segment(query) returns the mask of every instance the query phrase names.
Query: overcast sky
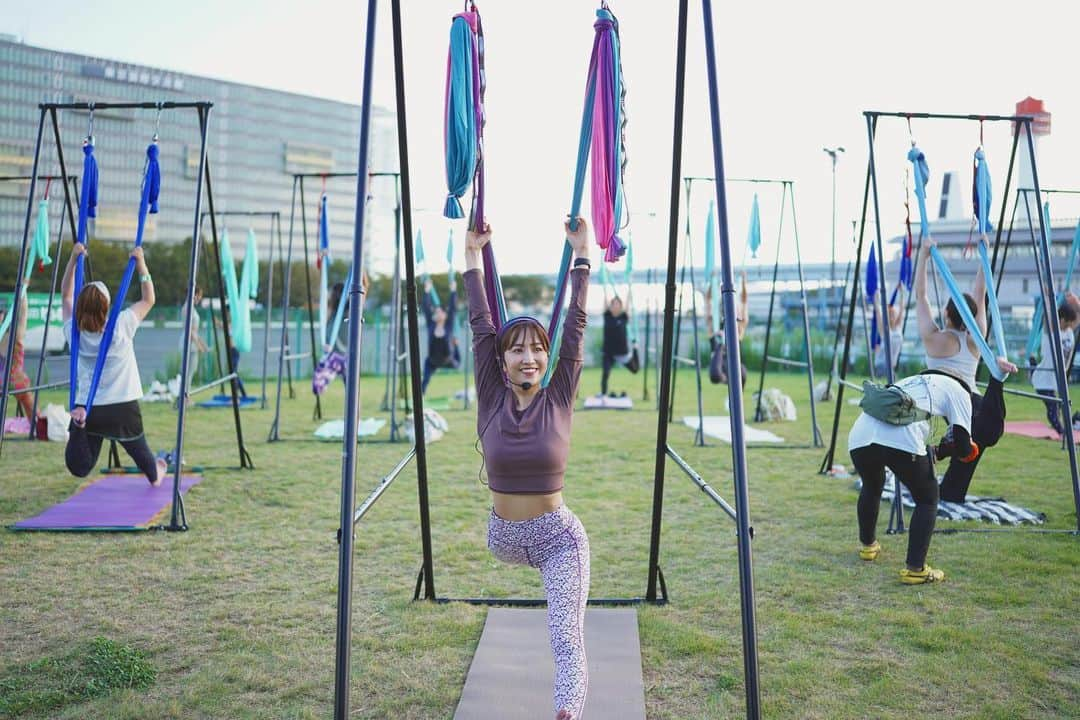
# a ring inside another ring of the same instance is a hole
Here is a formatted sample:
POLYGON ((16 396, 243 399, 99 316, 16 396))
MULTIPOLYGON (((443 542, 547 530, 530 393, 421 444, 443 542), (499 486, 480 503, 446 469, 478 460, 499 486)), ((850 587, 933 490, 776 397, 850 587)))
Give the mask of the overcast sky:
MULTIPOLYGON (((819 2, 715 2, 721 109, 727 175, 794 179, 799 232, 806 261, 828 261, 830 253, 831 168, 822 146, 845 146, 837 171, 838 257, 849 258, 851 221, 859 213, 867 161, 866 109, 1010 115, 1016 102, 1029 95, 1043 99, 1053 114, 1053 134, 1040 143, 1040 176, 1045 186, 1080 187, 1071 162, 1080 155, 1080 95, 1075 90, 1075 4, 1050 0, 1030 7, 995 1, 874 3, 841 1, 819 2)), ((13 33, 32 44, 356 103, 360 101, 366 2, 333 0, 188 0, 181 6, 123 0, 28 2, 1 0, 0 31, 13 33)), ((556 266, 561 242, 561 221, 568 209, 596 2, 488 0, 480 4, 487 43, 487 163, 489 218, 496 231, 500 268, 507 272, 530 272, 556 266)), ((676 2, 625 0, 610 3, 620 22, 629 119, 627 187, 638 267, 663 263, 668 215, 673 109, 676 2)), ((414 203, 425 238, 429 258, 441 258, 447 222, 437 215, 445 196, 442 149, 442 114, 449 21, 462 3, 404 0, 406 83, 414 203)), ((700 2, 691 2, 683 174, 712 175, 700 2)), ((915 121, 913 131, 931 166, 931 204, 936 204, 943 170, 958 170, 968 203, 972 154, 979 140, 977 123, 915 121)), ((883 222, 888 237, 901 231, 907 129, 902 120, 881 120, 876 147, 883 222)), ((375 101, 393 107, 390 3, 380 2, 375 101)), ((733 256, 741 259, 752 193, 750 187, 731 185, 728 196, 733 256)), ((1003 186, 1010 138, 1007 124, 987 124, 985 144, 997 194, 1003 186)), ((779 188, 761 187, 763 262, 775 253, 779 188)), ((693 228, 700 232, 711 188, 694 188, 693 228)), ((1080 199, 1060 198, 1053 216, 1080 217, 1080 199)))

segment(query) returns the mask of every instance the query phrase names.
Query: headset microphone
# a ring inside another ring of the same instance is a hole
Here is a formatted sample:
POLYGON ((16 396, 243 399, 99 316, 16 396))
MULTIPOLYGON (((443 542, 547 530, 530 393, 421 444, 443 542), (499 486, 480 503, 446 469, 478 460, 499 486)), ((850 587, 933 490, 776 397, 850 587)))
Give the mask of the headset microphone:
POLYGON ((507 378, 507 380, 510 384, 515 385, 521 388, 526 391, 530 390, 533 385, 533 383, 527 381, 522 383, 517 383, 507 378))

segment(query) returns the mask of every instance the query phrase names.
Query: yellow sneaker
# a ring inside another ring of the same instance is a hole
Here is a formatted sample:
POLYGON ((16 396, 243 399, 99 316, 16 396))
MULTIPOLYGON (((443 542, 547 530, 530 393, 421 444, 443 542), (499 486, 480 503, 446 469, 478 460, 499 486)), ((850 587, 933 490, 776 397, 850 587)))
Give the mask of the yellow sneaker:
POLYGON ((878 541, 876 539, 872 544, 861 546, 859 550, 859 557, 865 561, 873 561, 877 559, 882 549, 878 541))
POLYGON ((944 580, 945 575, 942 570, 935 569, 928 565, 924 565, 921 571, 914 571, 904 568, 900 570, 900 577, 903 584, 913 585, 940 582, 944 580))

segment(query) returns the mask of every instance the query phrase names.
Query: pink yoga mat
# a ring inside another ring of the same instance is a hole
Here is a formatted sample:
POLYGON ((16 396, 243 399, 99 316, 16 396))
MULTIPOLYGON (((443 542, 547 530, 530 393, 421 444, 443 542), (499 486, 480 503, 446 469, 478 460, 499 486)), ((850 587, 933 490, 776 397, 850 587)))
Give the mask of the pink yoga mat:
MULTIPOLYGON (((1007 421, 1005 424, 1005 432, 1034 438, 1047 439, 1059 441, 1062 437, 1055 431, 1043 422, 1039 421, 1007 421)), ((1074 431, 1074 439, 1080 443, 1080 432, 1074 431)))
MULTIPOLYGON (((86 486, 64 501, 49 508, 37 516, 18 522, 12 528, 20 530, 126 530, 146 528, 160 512, 171 505, 173 490, 172 478, 168 477, 159 487, 151 487, 143 475, 106 475, 86 486)), ((181 494, 202 480, 199 475, 182 475, 181 480, 181 494)))

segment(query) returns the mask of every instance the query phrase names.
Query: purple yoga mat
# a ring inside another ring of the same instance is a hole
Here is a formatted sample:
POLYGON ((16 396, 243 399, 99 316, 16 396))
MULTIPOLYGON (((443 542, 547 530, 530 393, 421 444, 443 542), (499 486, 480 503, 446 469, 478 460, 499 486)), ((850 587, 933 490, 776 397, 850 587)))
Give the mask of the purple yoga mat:
MULTIPOLYGON (((143 475, 105 475, 62 502, 49 508, 37 516, 16 523, 12 528, 24 530, 138 529, 146 527, 162 509, 167 508, 172 501, 173 485, 170 475, 159 487, 151 487, 143 475)), ((181 494, 202 480, 199 475, 183 475, 181 479, 181 494)))

